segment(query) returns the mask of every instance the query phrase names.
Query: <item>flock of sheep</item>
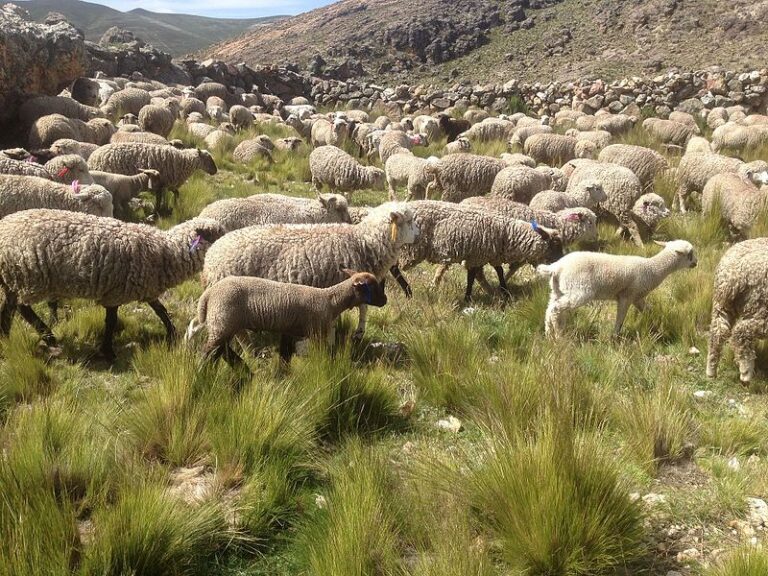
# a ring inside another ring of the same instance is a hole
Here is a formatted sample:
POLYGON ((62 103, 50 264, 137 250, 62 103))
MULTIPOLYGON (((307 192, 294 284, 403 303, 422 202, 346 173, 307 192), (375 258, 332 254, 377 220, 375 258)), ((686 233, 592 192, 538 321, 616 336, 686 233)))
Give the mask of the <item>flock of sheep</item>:
MULTIPOLYGON (((207 81, 194 88, 169 87, 153 81, 82 77, 65 96, 32 98, 21 108, 20 121, 29 134, 25 147, 0 152, 0 286, 5 296, 0 312, 0 332, 7 335, 15 310, 52 346, 56 341, 50 328, 30 306, 48 301, 54 323, 59 299, 91 298, 106 309, 102 353, 112 360, 118 307, 133 301, 147 302, 163 322, 170 341, 177 331, 159 298, 167 290, 200 273, 205 290, 186 336, 207 329, 206 355, 236 364, 241 360, 229 343, 240 330, 266 330, 281 334, 280 356, 289 360, 297 337, 333 337, 334 320, 346 309, 360 308, 356 337, 365 332, 367 305, 385 305, 384 278, 390 272, 408 297, 412 291, 403 272, 425 261, 439 265, 432 283, 437 287, 450 264, 463 264, 467 269, 466 299, 471 299, 474 282, 493 292, 482 271, 488 263, 495 269, 502 292, 519 267, 530 263, 550 282, 551 294, 544 325, 547 336, 561 337, 565 312, 596 300, 617 301, 617 333, 631 304, 642 311, 645 297, 672 272, 697 265, 694 247, 684 240, 669 240, 653 258, 564 251, 571 244, 596 241, 598 221, 615 223, 618 233, 642 247, 670 211, 653 189, 655 178, 667 173, 676 179, 675 209, 689 211, 694 193, 700 193, 703 212, 719 211, 736 237, 746 235, 767 203, 768 164, 721 155, 723 149, 739 152, 768 142, 768 116, 746 114, 741 107, 711 109, 704 119, 714 131, 711 142, 701 137, 696 118, 681 112, 641 123, 649 137, 683 156, 674 170, 662 155, 646 147, 612 143, 639 120, 622 114, 559 111, 554 117, 532 118, 522 114, 494 117, 479 109, 371 120, 364 110, 320 114, 302 97, 287 104, 272 95, 232 93, 222 84, 207 81), (248 163, 259 157, 271 161, 274 149, 292 151, 304 141, 313 148, 308 159, 315 199, 262 194, 213 202, 196 217, 164 232, 150 225, 126 222, 144 190, 155 193, 155 211, 171 209, 165 192, 175 194, 196 169, 215 175, 218 169, 210 153, 167 138, 179 121, 212 149, 254 125, 283 124, 298 135, 274 140, 263 134, 240 142, 231 154, 234 162, 248 163), (351 207, 347 199, 357 190, 387 188, 390 201, 376 207, 351 207), (472 153, 478 143, 501 142, 521 151, 493 157, 472 153), (411 149, 447 138, 441 157, 420 158, 411 149), (406 202, 397 201, 401 188, 406 188, 406 202)), ((744 383, 754 376, 754 341, 767 331, 768 263, 766 238, 737 243, 726 253, 716 271, 707 374, 714 377, 723 345, 730 338, 744 383)))

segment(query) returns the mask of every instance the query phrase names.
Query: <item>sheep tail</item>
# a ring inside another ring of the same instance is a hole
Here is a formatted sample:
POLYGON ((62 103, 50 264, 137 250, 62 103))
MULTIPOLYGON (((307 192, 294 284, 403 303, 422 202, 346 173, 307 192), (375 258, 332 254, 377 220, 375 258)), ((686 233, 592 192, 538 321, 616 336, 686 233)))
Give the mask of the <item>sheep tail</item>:
POLYGON ((536 267, 536 271, 538 275, 544 278, 548 278, 550 282, 550 286, 552 291, 555 296, 560 296, 561 294, 559 287, 559 269, 553 264, 541 264, 536 267))
POLYGON ((189 341, 199 332, 204 328, 205 328, 207 315, 207 308, 209 296, 209 292, 207 289, 202 295, 198 303, 197 317, 192 319, 189 324, 185 333, 185 341, 189 341))

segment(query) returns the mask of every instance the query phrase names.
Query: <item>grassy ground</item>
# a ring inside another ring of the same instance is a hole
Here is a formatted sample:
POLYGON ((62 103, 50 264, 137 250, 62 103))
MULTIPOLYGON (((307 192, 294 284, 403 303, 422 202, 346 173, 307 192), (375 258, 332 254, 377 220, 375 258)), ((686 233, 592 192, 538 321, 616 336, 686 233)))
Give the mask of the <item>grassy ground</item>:
MULTIPOLYGON (((765 575, 768 557, 761 549, 764 527, 750 520, 748 498, 768 498, 768 404, 763 393, 764 372, 751 390, 742 389, 729 351, 717 380, 706 380, 704 370, 713 271, 729 240, 718 220, 694 214, 671 217, 658 232, 659 239, 686 238, 697 246, 699 267, 673 275, 650 297, 646 313, 630 312, 621 338, 611 338, 613 305, 581 309, 570 319, 568 338, 554 345, 542 336, 548 288, 523 269, 515 281, 516 297, 508 303, 481 293, 469 308, 462 302, 464 274, 455 266, 439 291, 429 290, 430 266, 410 271, 415 297, 409 301, 393 289, 388 307, 372 311, 366 340, 359 346, 342 344, 333 360, 323 348, 294 359, 287 374, 279 369, 272 335, 253 336, 247 356, 255 377, 238 395, 232 391, 235 375, 224 365, 204 366, 196 349, 165 345, 161 325, 144 304, 124 305, 116 345, 118 362, 110 367, 95 358, 104 312, 89 302, 73 302, 55 331, 64 348, 55 358, 39 345, 31 329, 19 320, 0 348, 0 574, 266 575, 665 575, 669 571, 716 576, 765 575), (378 342, 401 344, 401 354, 382 353, 378 342), (459 431, 438 426, 453 416, 459 431)), ((183 188, 173 216, 158 223, 162 228, 194 215, 214 199, 271 191, 310 196, 306 149, 243 167, 226 160, 234 142, 214 152, 221 170, 215 177, 196 175, 183 188)), ((193 279, 170 291, 163 299, 180 328, 190 320, 201 288, 193 279)), ((639 249, 616 239, 610 227, 600 228, 602 249, 616 253, 654 254, 658 247, 639 249)), ((364 192, 353 197, 355 205, 383 201, 384 192, 364 192)), ((656 189, 671 202, 674 182, 660 178, 656 189)), ((760 349, 758 367, 767 367, 768 350, 760 349)), ((344 334, 352 327, 354 312, 342 320, 344 334)), ((643 136, 637 131, 626 138, 637 143, 643 136)))

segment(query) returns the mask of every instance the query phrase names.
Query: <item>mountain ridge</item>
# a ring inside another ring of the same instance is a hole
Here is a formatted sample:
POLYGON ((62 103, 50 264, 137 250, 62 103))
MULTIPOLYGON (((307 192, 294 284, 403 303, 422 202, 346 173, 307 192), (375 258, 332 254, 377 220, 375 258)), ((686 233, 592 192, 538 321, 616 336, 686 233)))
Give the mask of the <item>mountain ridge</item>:
POLYGON ((768 1, 734 0, 727 3, 712 0, 466 0, 458 4, 447 0, 344 0, 268 25, 211 47, 203 55, 251 65, 294 63, 309 67, 311 72, 321 72, 324 60, 334 65, 348 60, 350 70, 365 70, 361 77, 386 83, 431 81, 448 85, 456 79, 476 81, 501 81, 512 77, 524 80, 573 80, 587 76, 600 76, 607 79, 652 73, 674 68, 693 70, 717 65, 736 70, 763 67, 768 59, 768 27, 759 25, 768 19, 768 1))
POLYGON ((106 30, 114 26, 130 31, 146 42, 177 57, 202 50, 218 42, 234 37, 255 26, 259 26, 286 17, 278 16, 245 19, 215 18, 193 15, 170 13, 157 13, 141 8, 137 8, 124 12, 103 5, 81 0, 13 0, 16 4, 29 12, 31 19, 42 22, 48 13, 54 12, 62 13, 76 28, 82 30, 87 40, 97 42, 106 30))

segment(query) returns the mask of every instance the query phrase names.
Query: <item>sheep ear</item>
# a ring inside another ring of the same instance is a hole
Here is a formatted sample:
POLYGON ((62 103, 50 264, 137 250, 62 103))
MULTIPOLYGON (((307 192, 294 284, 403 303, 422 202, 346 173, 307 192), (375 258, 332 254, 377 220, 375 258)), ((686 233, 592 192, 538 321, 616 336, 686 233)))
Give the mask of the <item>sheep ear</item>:
POLYGON ((357 272, 351 269, 346 268, 342 268, 341 271, 346 274, 350 278, 354 276, 357 272))
POLYGON ((403 220, 403 214, 398 211, 391 211, 390 216, 391 222, 398 224, 400 224, 403 220))
POLYGON ((327 207, 330 199, 322 194, 318 193, 317 197, 322 206, 327 207))
POLYGON ((666 247, 667 243, 662 241, 654 240, 654 243, 660 246, 665 247, 666 247))

